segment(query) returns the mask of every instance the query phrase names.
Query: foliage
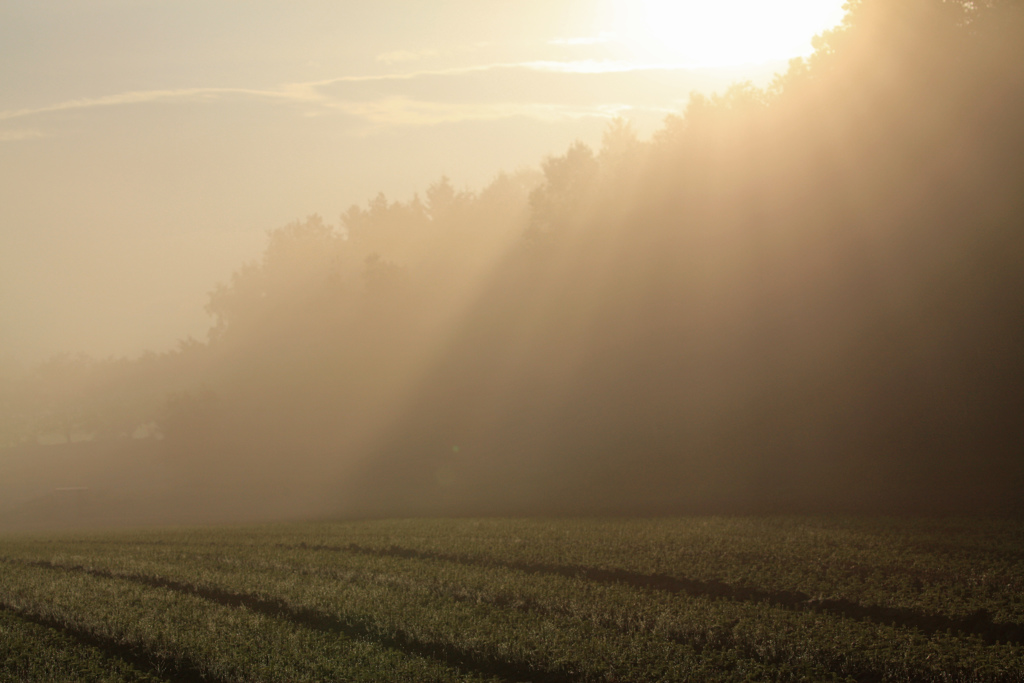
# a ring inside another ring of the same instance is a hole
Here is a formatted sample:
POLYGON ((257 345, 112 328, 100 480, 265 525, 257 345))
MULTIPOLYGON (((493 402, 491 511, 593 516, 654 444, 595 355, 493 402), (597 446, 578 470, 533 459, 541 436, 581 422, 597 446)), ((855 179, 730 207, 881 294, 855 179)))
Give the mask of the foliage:
POLYGON ((542 173, 502 176, 481 192, 460 191, 444 178, 410 201, 390 201, 382 195, 343 214, 336 228, 315 215, 270 233, 262 260, 244 266, 211 294, 208 309, 215 321, 209 340, 133 361, 54 360, 6 398, 20 441, 52 432, 122 434, 153 420, 163 421, 168 458, 223 486, 251 487, 255 501, 289 490, 321 499, 326 509, 358 513, 752 510, 1020 510, 1024 444, 1020 423, 1024 390, 1024 235, 1019 228, 1024 211, 1024 14, 1014 1, 854 0, 842 25, 818 37, 812 57, 796 61, 765 91, 740 83, 719 95, 697 96, 649 142, 639 142, 622 121, 610 126, 601 151, 578 144, 542 163, 542 173))

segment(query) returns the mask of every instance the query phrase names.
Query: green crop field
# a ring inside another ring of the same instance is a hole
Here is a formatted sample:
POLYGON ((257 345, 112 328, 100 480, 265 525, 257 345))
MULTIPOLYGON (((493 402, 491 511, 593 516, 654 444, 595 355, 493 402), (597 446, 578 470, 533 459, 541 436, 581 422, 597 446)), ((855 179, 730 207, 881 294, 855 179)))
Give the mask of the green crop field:
POLYGON ((1003 520, 886 520, 818 518, 683 518, 639 520, 423 520, 301 524, 224 528, 16 535, 0 536, 0 681, 8 681, 722 681, 1024 681, 1024 522, 1003 520))

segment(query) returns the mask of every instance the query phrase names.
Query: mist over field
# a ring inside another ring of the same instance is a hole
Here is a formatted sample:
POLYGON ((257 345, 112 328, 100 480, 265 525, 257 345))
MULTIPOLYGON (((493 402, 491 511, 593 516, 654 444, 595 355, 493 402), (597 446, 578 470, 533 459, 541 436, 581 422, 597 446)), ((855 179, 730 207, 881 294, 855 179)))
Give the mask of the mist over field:
MULTIPOLYGON (((847 3, 844 23, 816 38, 812 56, 794 61, 763 87, 741 82, 710 95, 695 93, 648 136, 622 117, 602 122, 600 139, 560 147, 533 168, 510 168, 474 189, 441 176, 406 200, 371 194, 336 218, 314 213, 269 231, 258 256, 224 273, 207 297, 208 334, 184 338, 175 349, 112 358, 68 353, 22 367, 0 365, 0 527, 82 524, 150 524, 340 516, 511 514, 654 514, 690 512, 1021 513, 1024 484, 1024 6, 1014 1, 862 0, 847 3)), ((401 150, 386 154, 386 164, 403 173, 401 150)), ((341 83, 350 99, 373 83, 341 83)))

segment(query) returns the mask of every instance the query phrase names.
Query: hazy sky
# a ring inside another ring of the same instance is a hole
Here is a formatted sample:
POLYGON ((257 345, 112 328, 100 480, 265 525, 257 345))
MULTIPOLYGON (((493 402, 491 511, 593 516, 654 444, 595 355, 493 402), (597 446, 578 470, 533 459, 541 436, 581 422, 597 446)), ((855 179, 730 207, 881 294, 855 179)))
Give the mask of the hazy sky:
POLYGON ((1 0, 0 5, 0 367, 79 349, 99 357, 168 349, 188 334, 204 339, 206 294, 244 261, 260 254, 266 231, 317 212, 334 224, 342 211, 383 191, 392 199, 407 199, 444 174, 459 187, 480 188, 499 171, 537 165, 546 154, 562 152, 575 138, 596 145, 610 117, 624 116, 646 135, 669 113, 681 110, 691 90, 710 92, 740 79, 762 84, 792 56, 810 52, 810 37, 842 19, 841 0, 659 2, 654 0, 376 0, 372 2, 235 0, 1 0))

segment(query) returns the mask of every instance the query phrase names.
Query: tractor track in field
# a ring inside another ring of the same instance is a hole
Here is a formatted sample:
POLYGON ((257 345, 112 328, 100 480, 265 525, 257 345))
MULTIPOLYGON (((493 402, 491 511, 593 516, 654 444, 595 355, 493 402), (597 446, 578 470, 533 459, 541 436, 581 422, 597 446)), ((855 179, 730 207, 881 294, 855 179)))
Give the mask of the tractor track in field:
MULTIPOLYGON (((386 633, 368 620, 334 615, 310 608, 292 605, 282 600, 270 599, 257 595, 192 584, 154 576, 121 573, 77 565, 65 565, 42 560, 26 560, 0 557, 0 561, 53 570, 84 574, 101 578, 127 581, 198 597, 221 605, 238 608, 242 607, 273 618, 284 619, 305 627, 358 640, 373 642, 387 648, 439 662, 464 673, 498 678, 509 683, 528 681, 539 683, 573 683, 579 679, 571 673, 539 669, 524 662, 506 661, 449 644, 441 644, 422 641, 400 630, 390 629, 386 633)), ((184 676, 173 680, 191 681, 217 681, 207 678, 190 678, 184 676)), ((186 666, 182 671, 187 674, 190 670, 186 666)))
POLYGON ((372 556, 441 561, 467 566, 503 568, 539 575, 555 575, 605 584, 620 584, 659 591, 743 602, 764 603, 787 608, 825 613, 847 618, 906 628, 915 628, 928 635, 950 631, 977 636, 988 644, 1003 643, 1024 644, 1024 624, 993 622, 989 612, 980 610, 969 616, 953 617, 910 609, 861 604, 843 599, 815 599, 801 591, 773 591, 715 581, 701 581, 660 574, 647 574, 621 569, 610 569, 582 566, 496 560, 392 546, 384 548, 371 548, 352 544, 337 546, 300 543, 295 545, 278 544, 285 548, 341 552, 372 556))
POLYGON ((7 603, 0 601, 0 609, 24 621, 51 629, 82 645, 98 650, 106 657, 119 660, 138 671, 162 680, 178 683, 230 683, 203 670, 195 661, 183 656, 168 657, 160 656, 141 646, 127 644, 61 620, 41 614, 31 612, 7 603))

